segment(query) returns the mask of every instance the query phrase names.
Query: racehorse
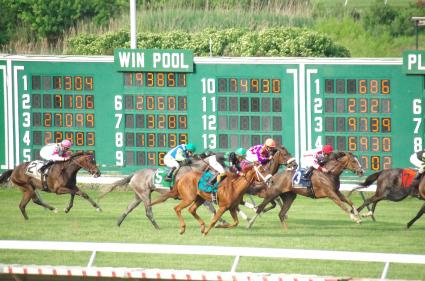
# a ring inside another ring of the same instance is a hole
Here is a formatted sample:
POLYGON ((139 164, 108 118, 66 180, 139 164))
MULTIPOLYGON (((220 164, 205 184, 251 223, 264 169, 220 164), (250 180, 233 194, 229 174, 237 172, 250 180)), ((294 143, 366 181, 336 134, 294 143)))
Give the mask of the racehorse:
MULTIPOLYGON (((365 207, 372 204, 371 210, 362 216, 373 216, 377 203, 382 200, 388 200, 396 202, 403 200, 410 195, 411 196, 416 197, 422 200, 425 200, 425 181, 423 176, 418 180, 413 180, 412 184, 405 182, 406 177, 404 171, 407 169, 392 168, 394 169, 388 169, 372 174, 366 178, 366 180, 357 187, 350 191, 349 195, 356 190, 370 186, 373 182, 377 181, 377 187, 374 195, 366 199, 362 205, 356 210, 359 212, 365 207)), ((417 220, 425 213, 425 202, 415 217, 407 223, 407 228, 410 228, 414 223, 417 220)))
MULTIPOLYGON (((130 212, 131 213, 142 201, 144 204, 146 216, 156 229, 160 229, 153 215, 151 204, 151 193, 155 191, 161 194, 168 192, 168 189, 156 188, 153 182, 153 178, 157 170, 152 168, 146 168, 138 171, 114 183, 98 197, 103 198, 108 193, 114 190, 116 187, 128 184, 134 192, 134 198, 128 205, 126 209, 116 222, 119 227, 130 212)), ((274 155, 265 168, 275 173, 281 165, 291 162, 293 159, 285 147, 279 147, 274 155)), ((191 171, 198 171, 200 172, 206 170, 208 165, 208 161, 200 159, 198 159, 189 166, 182 166, 177 173, 175 178, 176 182, 184 173, 191 171)), ((252 194, 260 192, 264 187, 259 188, 254 188, 248 193, 252 194)), ((216 213, 214 208, 208 201, 206 205, 212 213, 216 213)))
POLYGON ((97 178, 101 174, 97 166, 92 154, 86 154, 81 151, 70 156, 68 160, 61 162, 56 162, 51 165, 48 172, 48 176, 46 180, 48 190, 44 188, 40 179, 27 175, 26 172, 29 169, 36 168, 30 166, 32 162, 25 162, 21 164, 14 169, 6 170, 0 177, 0 184, 4 183, 9 180, 19 187, 23 193, 22 199, 19 205, 21 212, 25 219, 29 220, 25 209, 27 204, 31 200, 35 203, 57 213, 57 209, 43 202, 39 197, 35 189, 40 189, 47 192, 51 192, 58 195, 65 194, 70 194, 71 198, 65 212, 68 213, 72 208, 75 195, 80 196, 89 201, 98 212, 102 209, 84 192, 79 189, 76 184, 76 176, 81 167, 97 178))
POLYGON ((340 183, 340 176, 345 169, 349 170, 361 176, 364 172, 357 158, 351 152, 338 152, 333 154, 324 167, 331 172, 327 174, 315 170, 311 177, 313 195, 307 188, 302 188, 294 187, 292 180, 296 171, 292 170, 287 170, 277 173, 272 179, 273 182, 270 188, 266 191, 266 195, 263 201, 258 207, 255 216, 249 221, 249 227, 251 227, 260 213, 269 202, 280 196, 283 202, 283 206, 280 211, 279 216, 282 225, 286 228, 285 216, 292 204, 298 194, 308 197, 317 198, 329 198, 333 201, 357 223, 361 222, 356 209, 351 200, 347 198, 339 191, 340 183), (343 202, 349 204, 353 213, 345 206, 343 202))
POLYGON ((217 193, 217 199, 219 207, 216 213, 210 223, 207 229, 205 229, 205 223, 196 212, 197 208, 206 201, 212 201, 211 193, 198 190, 198 183, 203 173, 195 172, 187 173, 180 178, 170 192, 161 196, 150 205, 154 205, 165 201, 169 198, 179 198, 182 200, 174 208, 180 223, 180 234, 185 233, 186 225, 180 211, 191 205, 189 211, 199 223, 201 227, 201 231, 205 236, 214 227, 216 223, 225 211, 229 210, 234 221, 233 224, 228 224, 222 227, 228 228, 237 226, 239 223, 237 213, 240 202, 246 191, 256 178, 259 182, 263 176, 260 173, 258 167, 253 165, 246 171, 244 176, 236 177, 231 173, 227 172, 227 176, 219 185, 217 193))
MULTIPOLYGON (((134 192, 134 198, 128 205, 126 209, 118 219, 117 224, 119 227, 130 212, 131 213, 142 201, 144 204, 146 216, 155 228, 159 230, 160 229, 153 215, 151 204, 151 193, 155 191, 161 194, 168 192, 168 189, 156 188, 153 180, 157 169, 151 168, 147 168, 138 171, 114 183, 105 191, 99 196, 99 199, 103 198, 108 193, 114 190, 116 187, 128 184, 134 192)), ((194 160, 190 166, 181 166, 177 172, 175 179, 176 182, 181 176, 190 171, 197 171, 202 172, 207 168, 208 162, 202 159, 194 160)), ((213 208, 212 211, 216 211, 213 208)))

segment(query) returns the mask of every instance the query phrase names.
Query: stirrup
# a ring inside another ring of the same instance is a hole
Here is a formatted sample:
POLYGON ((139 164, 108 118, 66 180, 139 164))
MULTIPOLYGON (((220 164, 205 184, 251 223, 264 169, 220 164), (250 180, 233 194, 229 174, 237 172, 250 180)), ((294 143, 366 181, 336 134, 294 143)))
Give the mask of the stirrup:
POLYGON ((218 205, 217 197, 215 192, 211 192, 211 200, 214 204, 218 205))

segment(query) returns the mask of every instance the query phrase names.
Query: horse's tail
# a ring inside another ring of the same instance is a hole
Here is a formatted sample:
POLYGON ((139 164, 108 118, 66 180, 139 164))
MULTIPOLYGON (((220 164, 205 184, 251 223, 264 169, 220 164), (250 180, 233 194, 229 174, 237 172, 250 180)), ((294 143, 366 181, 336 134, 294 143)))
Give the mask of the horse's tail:
POLYGON ((0 180, 0 184, 4 183, 8 181, 13 171, 13 169, 12 169, 5 171, 2 175, 1 173, 0 180))
POLYGON ((134 173, 122 179, 115 182, 104 191, 99 195, 98 200, 102 199, 107 194, 114 190, 116 187, 124 185, 129 183, 134 175, 134 173))
POLYGON ((358 187, 352 189, 348 194, 349 197, 354 191, 355 191, 359 189, 365 188, 370 186, 373 182, 375 182, 380 175, 382 171, 375 173, 370 175, 366 178, 364 182, 360 183, 358 187))

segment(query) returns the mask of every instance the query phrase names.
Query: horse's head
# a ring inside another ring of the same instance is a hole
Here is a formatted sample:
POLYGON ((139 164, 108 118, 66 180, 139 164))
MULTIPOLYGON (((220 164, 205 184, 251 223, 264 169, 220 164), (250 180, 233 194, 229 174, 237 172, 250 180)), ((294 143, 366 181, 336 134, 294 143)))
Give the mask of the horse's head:
POLYGON ((94 175, 94 177, 98 177, 102 174, 101 173, 96 164, 96 162, 92 154, 77 153, 72 156, 71 157, 71 161, 87 171, 92 175, 94 175))
POLYGON ((337 162, 335 163, 337 164, 332 167, 336 169, 338 168, 338 166, 343 169, 346 169, 351 171, 359 176, 363 176, 364 172, 359 161, 356 156, 355 156, 350 152, 336 152, 338 153, 334 153, 331 157, 331 161, 333 159, 337 162))
POLYGON ((276 172, 280 165, 287 165, 289 169, 290 168, 297 165, 296 161, 285 147, 281 146, 277 146, 272 152, 272 159, 269 163, 270 171, 271 169, 273 174, 276 172))

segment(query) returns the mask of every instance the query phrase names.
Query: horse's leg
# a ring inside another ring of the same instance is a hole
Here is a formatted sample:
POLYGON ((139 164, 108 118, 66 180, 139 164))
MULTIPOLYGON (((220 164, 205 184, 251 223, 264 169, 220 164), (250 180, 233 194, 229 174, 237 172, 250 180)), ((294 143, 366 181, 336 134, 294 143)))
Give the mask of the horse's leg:
POLYGON ((190 207, 188 211, 192 214, 193 217, 197 220, 200 225, 201 234, 202 233, 203 233, 205 229, 205 223, 197 213, 196 211, 200 205, 202 205, 204 202, 206 200, 201 197, 199 195, 195 200, 194 204, 190 207))
POLYGON ((247 228, 251 228, 256 219, 262 211, 263 211, 267 204, 275 200, 275 198, 279 196, 280 194, 280 190, 277 191, 268 196, 264 198, 262 203, 259 206, 258 204, 257 210, 255 216, 251 218, 251 219, 248 223, 247 228))
POLYGON ((32 196, 32 200, 34 203, 57 213, 57 209, 43 202, 35 191, 34 191, 32 196))
POLYGON ((372 210, 364 214, 361 215, 364 217, 366 217, 373 216, 377 202, 378 202, 385 198, 385 196, 383 195, 378 195, 375 193, 374 195, 369 198, 366 199, 362 205, 356 210, 360 213, 361 210, 365 207, 373 203, 372 210))
POLYGON ((182 234, 185 232, 186 226, 183 218, 181 214, 181 211, 185 208, 189 206, 193 201, 189 201, 182 200, 179 204, 174 207, 174 209, 179 220, 180 224, 180 234, 182 234))
POLYGON ((419 211, 415 217, 407 223, 407 228, 410 228, 415 222, 417 220, 425 213, 425 204, 424 204, 419 211))
MULTIPOLYGON (((203 205, 214 215, 215 215, 216 211, 214 207, 210 201, 204 201, 203 205)), ((220 224, 229 224, 222 218, 219 219, 220 224)))
POLYGON ((228 228, 232 228, 237 226, 239 223, 237 212, 237 206, 236 208, 232 208, 229 210, 231 215, 234 222, 228 226, 228 228))
POLYGON ((274 200, 270 202, 271 206, 264 208, 263 213, 265 213, 275 208, 276 206, 277 205, 275 200, 274 200))
POLYGON ((281 209, 279 213, 279 218, 281 222, 282 227, 286 230, 288 229, 288 226, 286 222, 287 215, 286 215, 290 208, 294 200, 296 199, 297 195, 296 193, 288 192, 287 193, 281 194, 280 197, 283 200, 281 200, 283 203, 281 207, 281 209))
POLYGON ((23 216, 24 216, 25 220, 27 220, 29 219, 27 215, 26 210, 25 211, 26 206, 31 199, 32 195, 31 193, 34 191, 30 190, 27 189, 23 194, 23 196, 19 205, 19 209, 20 209, 23 216))
POLYGON ((75 193, 72 193, 71 191, 70 195, 70 199, 69 204, 67 208, 64 209, 65 213, 68 213, 71 209, 73 206, 74 199, 75 197, 75 193))
POLYGON ((353 214, 350 211, 344 204, 335 192, 331 190, 330 189, 328 193, 327 191, 327 197, 331 199, 333 201, 345 212, 349 215, 350 219, 356 222, 357 223, 361 223, 361 220, 353 214))
POLYGON ((65 194, 70 193, 71 195, 74 194, 74 196, 77 195, 81 197, 90 202, 93 207, 96 208, 96 211, 101 211, 101 209, 99 205, 93 200, 84 192, 80 190, 79 189, 76 185, 73 190, 65 187, 60 187, 55 190, 55 193, 58 194, 65 194))
POLYGON ((340 199, 342 201, 346 203, 351 206, 351 210, 355 216, 359 217, 359 214, 352 201, 344 195, 341 191, 337 190, 336 193, 340 199))
POLYGON ((211 221, 208 227, 204 232, 204 236, 206 236, 211 229, 212 228, 213 228, 218 220, 223 214, 227 209, 224 207, 220 207, 217 211, 215 215, 211 221))
POLYGON ((146 215, 152 224, 155 228, 155 229, 159 230, 160 229, 154 218, 151 203, 151 193, 149 193, 147 200, 144 198, 145 200, 142 199, 144 203, 146 215))
POLYGON ((135 193, 135 197, 133 200, 127 207, 125 212, 118 218, 117 222, 117 226, 119 227, 128 214, 132 212, 142 201, 138 195, 136 194, 135 193))

